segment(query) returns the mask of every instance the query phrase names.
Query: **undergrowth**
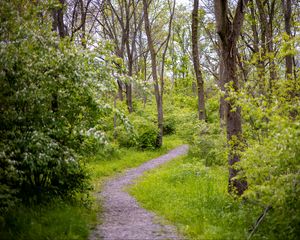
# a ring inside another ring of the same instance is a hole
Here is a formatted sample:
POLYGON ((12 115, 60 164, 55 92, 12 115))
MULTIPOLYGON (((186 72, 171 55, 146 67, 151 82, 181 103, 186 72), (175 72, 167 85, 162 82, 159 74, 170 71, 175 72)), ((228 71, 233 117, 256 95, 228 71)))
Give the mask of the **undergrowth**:
MULTIPOLYGON (((70 240, 87 239, 92 227, 96 225, 97 221, 97 212, 100 211, 98 204, 95 200, 95 197, 79 195, 77 201, 65 201, 57 200, 52 202, 47 205, 41 205, 28 207, 21 205, 11 210, 5 218, 0 216, 0 239, 6 240, 10 239, 19 240, 70 240)), ((91 180, 94 186, 92 193, 96 192, 101 190, 101 186, 105 179, 123 171, 124 169, 138 166, 142 163, 165 153, 169 150, 183 143, 175 136, 168 136, 164 138, 164 144, 162 148, 155 150, 138 151, 134 148, 120 148, 115 154, 110 157, 105 157, 100 154, 94 156, 87 160, 87 167, 90 174, 91 180)))
POLYGON ((185 156, 152 171, 147 174, 135 185, 130 190, 131 194, 147 209, 151 210, 163 216, 168 220, 176 224, 180 231, 187 235, 190 239, 246 239, 249 233, 249 229, 259 215, 261 210, 257 208, 250 207, 241 201, 233 199, 227 192, 227 169, 223 166, 218 166, 206 167, 203 162, 200 162, 188 156, 185 156))
POLYGON ((99 188, 99 183, 102 184, 106 177, 109 177, 117 173, 120 173, 123 169, 135 167, 146 161, 164 154, 169 150, 178 146, 183 143, 181 139, 174 135, 164 137, 163 147, 153 150, 149 149, 147 150, 139 151, 135 148, 120 148, 116 154, 116 155, 111 158, 103 158, 103 156, 97 155, 93 156, 90 160, 88 165, 89 171, 91 174, 95 188, 99 188))

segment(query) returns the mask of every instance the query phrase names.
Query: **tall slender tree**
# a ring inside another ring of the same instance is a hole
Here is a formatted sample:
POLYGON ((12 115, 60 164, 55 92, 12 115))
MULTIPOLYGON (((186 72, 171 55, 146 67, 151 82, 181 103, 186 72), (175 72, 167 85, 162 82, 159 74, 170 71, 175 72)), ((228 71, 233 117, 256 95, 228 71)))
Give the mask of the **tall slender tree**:
POLYGON ((270 0, 264 1, 260 0, 256 0, 257 8, 258 8, 259 18, 261 26, 261 38, 265 55, 268 57, 269 67, 269 84, 268 89, 269 101, 271 101, 270 98, 271 97, 274 85, 274 82, 277 78, 276 68, 275 63, 275 59, 274 61, 275 55, 273 37, 273 23, 275 15, 275 12, 276 0, 270 0))
MULTIPOLYGON (((282 6, 284 17, 285 26, 285 30, 286 34, 290 37, 292 36, 291 27, 291 21, 292 11, 291 0, 282 0, 282 6)), ((290 54, 285 57, 286 65, 286 76, 287 78, 291 78, 293 73, 293 56, 290 54)))
POLYGON ((167 1, 169 8, 170 17, 168 23, 168 32, 166 37, 159 47, 155 48, 152 29, 151 30, 151 25, 149 15, 149 8, 151 1, 147 0, 143 0, 144 19, 145 27, 145 31, 147 36, 148 44, 151 60, 152 77, 154 84, 154 92, 156 101, 157 111, 157 119, 159 131, 158 140, 158 146, 162 146, 163 138, 163 102, 164 80, 164 76, 165 58, 167 51, 171 35, 173 16, 174 18, 175 7, 176 1, 174 0, 172 4, 170 0, 167 1), (162 57, 160 67, 161 70, 159 75, 159 71, 158 67, 159 65, 157 62, 157 56, 160 51, 162 57))
POLYGON ((197 86, 198 104, 198 114, 199 120, 205 120, 206 116, 205 111, 205 107, 204 88, 204 83, 201 70, 200 67, 199 55, 198 44, 198 34, 199 16, 198 11, 199 13, 199 0, 194 0, 192 15, 192 49, 193 63, 197 82, 197 86))

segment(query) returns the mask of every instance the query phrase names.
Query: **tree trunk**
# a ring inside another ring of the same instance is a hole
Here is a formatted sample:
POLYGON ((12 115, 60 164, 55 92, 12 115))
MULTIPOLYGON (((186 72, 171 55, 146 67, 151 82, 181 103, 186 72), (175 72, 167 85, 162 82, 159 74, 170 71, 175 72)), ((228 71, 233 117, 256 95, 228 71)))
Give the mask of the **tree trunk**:
MULTIPOLYGON (((219 115, 220 117, 220 127, 223 128, 226 126, 226 121, 227 111, 226 107, 225 98, 222 94, 220 97, 219 115)), ((220 57, 219 62, 219 86, 223 94, 225 92, 225 88, 224 83, 225 85, 224 78, 224 64, 222 58, 223 57, 220 57)), ((220 54, 222 53, 220 52, 219 52, 220 54)))
MULTIPOLYGON (((53 19, 52 20, 52 31, 58 31, 59 37, 62 38, 66 37, 67 35, 67 33, 65 27, 63 18, 64 18, 63 8, 65 3, 65 0, 60 0, 60 2, 61 6, 56 10, 53 10, 52 15, 53 19)), ((52 112, 57 112, 59 108, 58 97, 58 96, 57 92, 53 92, 55 93, 52 93, 51 108, 52 112)))
POLYGON ((193 63, 197 82, 197 86, 198 104, 198 114, 199 120, 204 120, 206 119, 205 108, 204 85, 202 74, 200 68, 199 54, 198 45, 198 32, 199 16, 198 12, 199 4, 199 0, 194 0, 194 5, 192 13, 192 47, 193 63))
POLYGON ((154 90, 157 108, 157 118, 159 131, 158 140, 158 147, 162 146, 163 138, 162 140, 163 134, 163 109, 161 96, 159 86, 159 81, 157 71, 157 66, 156 53, 154 47, 151 31, 150 27, 150 23, 148 13, 148 5, 147 0, 143 0, 144 17, 146 36, 147 34, 148 45, 150 53, 151 61, 152 76, 154 83, 154 90))
MULTIPOLYGON (((132 86, 131 82, 127 82, 129 83, 125 83, 126 89, 126 100, 127 106, 129 113, 131 113, 133 112, 132 97, 132 86)), ((130 56, 128 60, 128 76, 131 77, 132 77, 133 73, 133 64, 132 57, 129 55, 130 56)))
MULTIPOLYGON (((237 191, 237 195, 241 195, 247 187, 247 183, 244 181, 234 179, 239 171, 234 168, 234 164, 240 160, 240 154, 237 152, 241 150, 243 140, 242 135, 242 130, 241 111, 240 107, 233 109, 235 102, 232 100, 225 100, 225 118, 227 122, 226 126, 227 134, 227 140, 229 144, 230 148, 229 157, 229 192, 233 192, 237 191)), ((224 79, 225 83, 232 83, 232 86, 235 92, 238 92, 239 88, 239 82, 237 78, 236 67, 237 50, 230 39, 228 46, 223 46, 222 51, 222 58, 224 62, 224 79)), ((228 92, 229 91, 225 91, 225 99, 229 98, 228 92)))
POLYGON ((56 19, 53 21, 56 22, 56 26, 58 31, 60 38, 63 38, 67 36, 67 32, 64 23, 64 16, 63 9, 65 4, 65 0, 59 0, 61 6, 56 10, 54 15, 56 19))
POLYGON ((82 28, 81 26, 82 31, 81 36, 81 43, 84 48, 86 48, 87 44, 86 46, 86 14, 87 8, 85 11, 84 6, 84 1, 82 0, 80 0, 80 4, 81 18, 81 22, 82 28))
POLYGON ((118 86, 118 97, 120 101, 123 101, 123 90, 122 83, 118 78, 117 82, 118 86))
MULTIPOLYGON (((285 23, 285 30, 286 34, 290 37, 292 36, 291 31, 291 19, 292 11, 291 4, 291 0, 282 0, 283 11, 285 23)), ((286 65, 286 78, 288 79, 292 78, 293 72, 293 59, 292 55, 288 55, 285 57, 286 65)))
POLYGON ((266 4, 270 4, 269 1, 256 0, 256 2, 259 14, 262 31, 262 43, 264 47, 262 48, 266 49, 265 54, 267 50, 268 55, 269 67, 269 79, 268 94, 269 102, 271 101, 272 91, 273 93, 274 82, 277 78, 276 68, 274 60, 274 56, 271 56, 274 54, 273 33, 273 23, 275 7, 276 0, 272 0, 271 4, 272 5, 268 7, 268 12, 266 12, 265 5, 266 4))
MULTIPOLYGON (((237 76, 236 67, 237 51, 236 44, 240 34, 244 18, 244 11, 248 0, 239 0, 236 8, 235 15, 232 22, 229 20, 228 13, 228 0, 214 0, 217 32, 220 38, 221 48, 221 56, 224 67, 223 77, 225 84, 231 84, 232 88, 235 93, 238 93, 239 87, 239 82, 237 76)), ((242 145, 242 132, 241 111, 240 107, 234 108, 235 103, 233 99, 228 99, 229 95, 229 90, 225 88, 225 104, 227 109, 226 114, 227 138, 229 148, 228 164, 229 162, 229 185, 228 192, 240 195, 247 189, 247 182, 236 178, 238 171, 234 166, 236 162, 240 161, 240 156, 239 151, 241 151, 242 145)))
MULTIPOLYGON (((251 23, 251 26, 253 34, 253 53, 261 55, 262 54, 266 54, 264 50, 263 53, 260 52, 259 34, 257 25, 256 24, 256 13, 255 9, 254 2, 253 0, 249 1, 251 2, 250 6, 251 16, 253 20, 251 23)), ((265 95, 265 61, 260 55, 258 61, 257 59, 256 68, 258 75, 258 80, 257 78, 258 84, 258 91, 259 95, 265 95)), ((265 39, 265 36, 263 36, 262 39, 265 39)), ((262 33, 260 34, 262 34, 266 31, 262 31, 262 33)), ((264 49, 264 48, 265 47, 261 48, 264 49)))

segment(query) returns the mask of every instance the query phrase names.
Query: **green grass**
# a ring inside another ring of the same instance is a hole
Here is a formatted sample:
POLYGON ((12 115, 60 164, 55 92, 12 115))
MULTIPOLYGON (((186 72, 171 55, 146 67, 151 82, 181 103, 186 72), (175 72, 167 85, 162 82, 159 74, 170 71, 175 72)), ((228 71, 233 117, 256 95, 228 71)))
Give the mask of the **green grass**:
MULTIPOLYGON (((69 202, 55 201, 47 206, 25 207, 21 205, 10 212, 9 216, 6 219, 6 225, 0 215, 0 239, 29 240, 79 240, 87 239, 91 228, 97 223, 97 213, 102 208, 96 205, 100 204, 96 200, 92 198, 93 204, 89 207, 84 207, 81 202, 69 202)), ((119 149, 118 154, 105 160, 102 156, 94 156, 87 161, 87 168, 91 175, 92 182, 94 186, 94 192, 101 190, 101 186, 105 179, 123 171, 128 168, 136 167, 142 163, 165 153, 169 150, 183 143, 175 136, 168 136, 164 138, 164 144, 161 149, 153 150, 138 151, 135 149, 119 149)))
POLYGON ((256 209, 251 209, 240 201, 232 199, 227 193, 227 168, 218 166, 212 167, 206 167, 201 163, 189 159, 189 156, 177 158, 178 159, 150 172, 141 178, 140 181, 129 190, 145 208, 151 210, 164 217, 175 224, 179 230, 192 239, 246 239, 249 229, 259 215, 256 209))
POLYGON ((92 175, 92 178, 96 189, 98 184, 103 182, 106 178, 121 172, 125 169, 130 168, 136 167, 144 162, 152 159, 166 153, 171 149, 183 144, 182 140, 174 135, 164 137, 163 145, 161 149, 151 150, 138 151, 134 148, 123 148, 119 149, 118 156, 111 159, 103 159, 103 157, 94 156, 90 161, 88 165, 88 168, 92 175))
POLYGON ((30 208, 21 206, 10 212, 10 214, 6 219, 6 223, 9 227, 0 233, 1 235, 0 239, 34 240, 69 240, 86 239, 89 233, 89 229, 87 226, 87 222, 95 222, 95 217, 91 209, 85 208, 77 204, 74 204, 58 201, 47 206, 38 206, 30 208))

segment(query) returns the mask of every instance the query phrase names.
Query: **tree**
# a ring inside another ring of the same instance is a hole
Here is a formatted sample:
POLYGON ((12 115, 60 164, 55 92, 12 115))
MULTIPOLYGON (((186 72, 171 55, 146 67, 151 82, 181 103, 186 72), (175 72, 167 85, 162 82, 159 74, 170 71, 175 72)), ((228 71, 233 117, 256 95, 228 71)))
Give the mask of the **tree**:
POLYGON ((152 77, 154 82, 154 92, 156 101, 157 109, 157 118, 159 131, 158 140, 158 147, 162 146, 163 128, 163 101, 164 79, 165 57, 167 52, 169 41, 170 40, 172 23, 174 15, 176 1, 174 0, 173 5, 171 5, 171 0, 167 0, 169 9, 170 16, 168 24, 168 29, 167 36, 157 49, 155 49, 152 29, 151 28, 151 24, 149 18, 149 6, 151 2, 147 0, 143 0, 144 17, 145 27, 145 31, 147 36, 148 44, 151 60, 152 73, 152 77), (161 56, 160 75, 160 79, 158 73, 157 54, 161 51, 162 58, 161 56))
MULTIPOLYGON (((285 26, 285 30, 286 34, 290 37, 292 36, 291 27, 291 19, 292 13, 291 0, 282 0, 282 6, 284 17, 285 26)), ((292 77, 293 71, 293 56, 290 54, 285 57, 286 67, 286 75, 287 79, 292 77)))
POLYGON ((198 112, 199 120, 205 120, 206 116, 205 111, 204 87, 203 85, 204 85, 203 79, 200 67, 199 57, 198 42, 198 35, 199 15, 198 17, 199 0, 194 0, 194 5, 192 13, 192 48, 193 62, 197 83, 198 104, 198 112))
POLYGON ((123 91, 125 87, 127 108, 130 114, 133 110, 132 101, 132 84, 131 79, 134 74, 134 65, 137 60, 137 39, 138 33, 141 29, 143 21, 143 17, 141 13, 140 0, 136 1, 131 0, 121 1, 117 1, 110 0, 103 3, 103 7, 98 11, 101 11, 101 17, 98 19, 96 15, 95 17, 102 28, 101 31, 101 37, 108 39, 114 43, 115 51, 116 56, 122 60, 122 64, 118 63, 120 73, 128 77, 128 81, 122 81, 118 78, 119 94, 119 99, 123 101, 123 91))
POLYGON ((64 23, 64 12, 65 0, 59 0, 60 6, 53 10, 52 13, 53 17, 52 28, 53 31, 57 31, 61 39, 67 36, 68 35, 66 27, 64 23))
POLYGON ((249 0, 240 0, 238 1, 233 20, 230 20, 228 16, 229 13, 227 0, 214 0, 216 24, 217 32, 220 38, 221 48, 221 55, 223 66, 223 74, 224 82, 227 86, 225 92, 226 116, 227 139, 230 149, 228 158, 229 166, 229 192, 237 191, 237 195, 242 195, 247 188, 247 182, 244 180, 234 179, 236 178, 238 171, 233 164, 240 161, 240 156, 239 152, 241 149, 243 139, 242 138, 242 129, 241 110, 239 106, 235 108, 235 101, 229 97, 230 90, 229 86, 236 94, 239 89, 239 81, 237 77, 237 47, 236 47, 243 23, 246 5, 249 0))
MULTIPOLYGON (((64 9, 65 0, 59 0, 60 6, 56 9, 53 10, 52 31, 57 31, 59 35, 60 38, 64 38, 68 35, 64 22, 64 9)), ((57 112, 58 110, 59 105, 58 100, 58 96, 57 92, 53 92, 52 95, 51 108, 53 112, 57 112)))
POLYGON ((261 32, 262 32, 261 36, 263 45, 264 53, 268 56, 269 64, 269 84, 268 88, 269 92, 269 101, 271 101, 270 98, 272 93, 274 82, 275 81, 277 77, 274 58, 275 57, 273 39, 273 22, 275 14, 275 12, 276 0, 269 1, 256 0, 256 2, 259 14, 259 18, 261 26, 261 32))

